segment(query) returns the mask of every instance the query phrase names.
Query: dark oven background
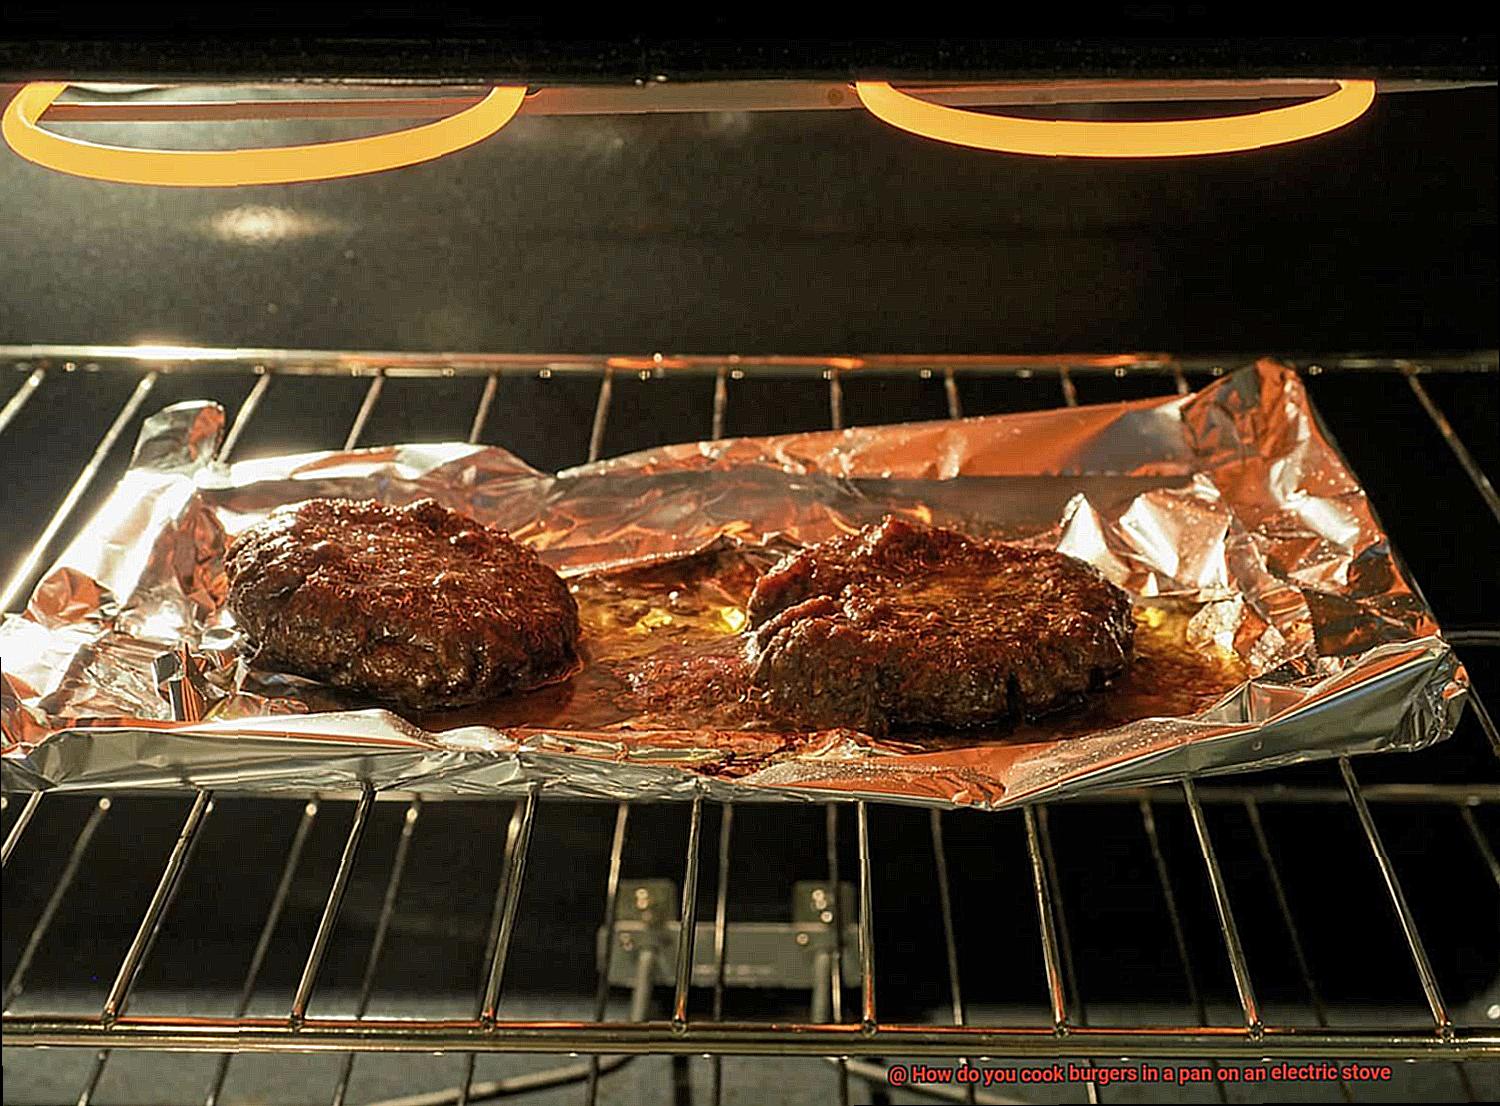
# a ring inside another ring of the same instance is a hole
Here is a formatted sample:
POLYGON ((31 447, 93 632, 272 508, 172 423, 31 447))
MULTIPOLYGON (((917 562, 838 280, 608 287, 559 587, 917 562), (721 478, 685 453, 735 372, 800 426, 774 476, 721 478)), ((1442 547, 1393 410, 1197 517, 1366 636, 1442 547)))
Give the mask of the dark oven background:
MULTIPOLYGON (((155 189, 82 181, 0 155, 0 254, 15 277, 0 300, 0 342, 115 343, 156 336, 202 345, 622 353, 648 351, 767 353, 924 352, 1427 350, 1495 347, 1496 91, 1476 89, 1382 96, 1362 120, 1318 140, 1248 154, 1157 161, 1093 162, 998 155, 946 146, 894 131, 862 111, 519 118, 487 143, 428 165, 351 181, 244 190, 155 189)), ((67 124, 59 130, 108 142, 251 145, 345 136, 349 124, 67 124)))

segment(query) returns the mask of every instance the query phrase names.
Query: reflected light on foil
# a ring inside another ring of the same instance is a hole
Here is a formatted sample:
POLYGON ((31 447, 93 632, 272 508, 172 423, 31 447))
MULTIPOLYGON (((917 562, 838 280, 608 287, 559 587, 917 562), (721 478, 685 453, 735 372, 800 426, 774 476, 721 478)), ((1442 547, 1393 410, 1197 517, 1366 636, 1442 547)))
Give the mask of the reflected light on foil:
POLYGON ((1352 550, 1362 534, 1358 518, 1344 506, 1330 499, 1298 493, 1288 498, 1287 506, 1309 530, 1345 550, 1352 550))
POLYGON ((208 219, 209 233, 223 241, 246 245, 266 245, 284 241, 302 239, 330 232, 338 226, 337 222, 320 215, 303 213, 290 208, 262 205, 242 205, 222 212, 208 219))

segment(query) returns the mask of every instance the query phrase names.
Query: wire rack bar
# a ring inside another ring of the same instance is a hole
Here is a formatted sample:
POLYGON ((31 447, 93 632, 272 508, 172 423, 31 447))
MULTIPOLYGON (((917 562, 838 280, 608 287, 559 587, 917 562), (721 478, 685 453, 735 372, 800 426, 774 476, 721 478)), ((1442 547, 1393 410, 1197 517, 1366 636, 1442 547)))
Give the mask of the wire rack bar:
MULTIPOLYGON (((1224 366, 1250 360, 1242 351, 1177 356, 1166 352, 1080 352, 1053 354, 836 355, 650 354, 609 355, 558 353, 535 354, 471 351, 422 351, 144 345, 0 345, 0 359, 23 371, 72 364, 94 370, 236 372, 255 363, 285 375, 363 375, 381 371, 393 376, 481 375, 496 371, 598 375, 609 369, 647 367, 662 374, 716 372, 721 367, 752 373, 767 368, 779 373, 820 375, 835 369, 844 372, 910 373, 939 364, 958 373, 1082 373, 1113 372, 1117 368, 1158 374, 1223 372, 1224 366)), ((1280 360, 1329 372, 1433 373, 1438 372, 1500 373, 1500 351, 1489 349, 1462 353, 1394 357, 1345 352, 1275 351, 1280 360)))
POLYGON ((1406 366, 1406 379, 1417 399, 1485 501, 1496 520, 1500 522, 1500 494, 1455 430, 1438 405, 1431 397, 1414 368, 1406 366))
MULTIPOLYGON (((1197 976, 1192 964, 1172 882, 1156 824, 1153 806, 1149 799, 1142 798, 1140 805, 1143 825, 1149 844, 1167 912, 1177 954, 1189 995, 1189 1001, 1197 1017, 1198 1024, 1208 1024, 1208 1012, 1197 983, 1197 976)), ((1228 1103, 1228 1095, 1223 1081, 1216 1069, 1214 1082, 1217 1097, 1222 1102, 1228 1103)))
POLYGON ((14 1000, 24 991, 26 975, 41 943, 49 929, 66 894, 74 882, 86 851, 99 826, 111 808, 111 799, 105 797, 98 800, 71 847, 62 871, 31 931, 6 986, 0 1009, 8 1009, 14 1000))
POLYGON ((679 930, 672 1023, 674 1027, 685 1028, 687 1024, 687 1011, 691 981, 696 930, 699 867, 703 796, 699 794, 694 797, 690 813, 689 832, 685 862, 679 921, 679 930))
POLYGON ((76 1106, 90 1106, 111 1054, 109 1050, 100 1050, 95 1056, 86 1082, 76 1101, 76 1106))
POLYGON ((718 441, 724 437, 728 400, 728 379, 729 371, 726 366, 719 366, 715 373, 715 383, 711 421, 711 440, 718 441))
POLYGON ((1443 636, 1452 644, 1459 646, 1472 645, 1481 646, 1500 647, 1500 628, 1488 627, 1459 627, 1445 630, 1443 636))
POLYGON ((78 475, 42 532, 0 592, 0 612, 11 610, 15 601, 36 573, 44 556, 69 520, 125 430, 136 416, 158 379, 156 371, 143 376, 96 446, 90 458, 78 475))
POLYGON ((40 804, 44 792, 37 791, 30 795, 6 835, 3 843, 0 847, 0 869, 6 865, 40 804))
MULTIPOLYGON (((1325 1029, 1330 1025, 1326 1006, 1314 978, 1295 918, 1261 819, 1259 805, 1252 799, 1246 799, 1244 804, 1256 844, 1272 885, 1273 894, 1288 937, 1295 962, 1317 1024, 1325 1029)), ((1347 1081, 1341 1077, 1337 1081, 1341 1096, 1347 1102, 1354 1102, 1353 1093, 1347 1081)))
POLYGON ((0 410, 0 434, 5 430, 30 400, 46 377, 46 369, 38 367, 31 372, 16 393, 11 396, 0 410))
MULTIPOLYGON (((498 368, 488 373, 483 390, 472 420, 467 442, 476 445, 482 438, 499 385, 501 373, 498 368)), ((463 1078, 456 1097, 457 1106, 467 1106, 473 1086, 476 1061, 476 1056, 473 1052, 466 1054, 463 1078)), ((502 906, 501 900, 498 896, 491 920, 490 935, 485 948, 493 948, 497 939, 502 906)), ((598 1057, 590 1059, 590 1087, 596 1086, 598 1070, 598 1057)))
POLYGON ((860 904, 858 934, 861 969, 861 985, 862 1003, 861 1024, 864 1032, 871 1033, 877 1032, 876 993, 873 927, 873 870, 869 837, 867 803, 861 799, 856 806, 860 904))
POLYGON ((1068 1005, 1063 979, 1052 888, 1042 854, 1036 812, 1032 806, 1026 806, 1023 811, 1027 848, 1030 859, 1043 952, 1044 967, 1055 1034, 1062 1035, 1069 1030, 1068 1005))
POLYGON ((836 431, 844 429, 843 395, 841 369, 833 368, 827 371, 826 375, 828 383, 830 410, 830 428, 836 431))
MULTIPOLYGON (((1346 758, 1339 758, 1350 800, 1355 804, 1361 823, 1374 852, 1398 916, 1439 1032, 1446 1032, 1450 1028, 1444 1004, 1433 972, 1400 885, 1367 806, 1360 803, 1360 787, 1346 758)), ((1461 1063, 1454 1063, 1455 1073, 1468 1101, 1477 1101, 1475 1089, 1468 1073, 1461 1063)), ((1482 853, 1487 849, 1487 844, 1474 822, 1473 829, 1482 853)), ((1472 814, 1466 806, 1460 810, 1472 820, 1472 814)))
MULTIPOLYGON (((1500 803, 1500 783, 1473 782, 1465 783, 1418 783, 1362 784, 1362 792, 1370 804, 1492 807, 1500 803)), ((1195 781, 1196 796, 1204 806, 1241 805, 1248 798, 1260 803, 1310 805, 1346 805, 1348 800, 1345 788, 1314 785, 1273 783, 1257 784, 1207 784, 1195 781)), ((1186 805, 1180 790, 1159 785, 1134 785, 1048 800, 1049 809, 1109 804, 1138 805, 1141 797, 1149 797, 1155 806, 1186 805)), ((311 790, 275 792, 276 798, 325 801, 358 800, 359 790, 311 790)), ((450 793, 423 794, 424 804, 472 801, 473 795, 450 793)), ((377 792, 376 803, 409 802, 412 792, 394 790, 377 792)), ((128 788, 111 792, 114 797, 163 795, 161 790, 128 788)))
MULTIPOLYGON (((477 1065, 477 1054, 471 1051, 466 1053, 463 1078, 458 1087, 458 1092, 455 1098, 456 1106, 468 1106, 475 1089, 474 1079, 477 1065)), ((591 1059, 591 1078, 598 1078, 592 1075, 592 1068, 597 1065, 597 1056, 591 1059)))
MULTIPOLYGON (((523 805, 517 802, 512 809, 502 850, 500 877, 497 882, 484 945, 485 957, 476 990, 474 1005, 475 1017, 479 1018, 482 1013, 490 966, 493 961, 494 950, 498 944, 506 899, 507 879, 516 840, 519 836, 523 805)), ((463 1081, 459 1084, 456 1100, 458 1106, 467 1106, 474 1089, 474 1077, 477 1058, 475 1053, 470 1052, 466 1055, 463 1081)))
POLYGON ((1079 401, 1075 383, 1072 378, 1070 366, 1065 364, 1059 367, 1058 372, 1059 380, 1066 407, 1079 407, 1079 401))
MULTIPOLYGON (((613 958, 615 943, 612 937, 612 930, 617 911, 621 870, 630 808, 628 803, 622 802, 617 806, 614 830, 612 838, 606 888, 606 903, 601 929, 605 936, 599 961, 595 997, 594 1020, 603 1023, 607 1009, 609 989, 609 973, 613 958)), ((589 1062, 590 1067, 586 1100, 590 1106, 597 1100, 600 1061, 598 1056, 592 1056, 589 1062)))
MULTIPOLYGON (((124 1012, 140 969, 154 944, 166 913, 175 897, 182 875, 207 815, 212 809, 212 794, 200 789, 170 855, 160 880, 103 1006, 101 1021, 108 1027, 124 1012)), ((105 1047, 96 1053, 89 1075, 77 1100, 78 1106, 89 1106, 111 1056, 111 1050, 105 1047)))
MULTIPOLYGON (((1051 891, 1055 911, 1057 932, 1063 975, 1076 1025, 1087 1026, 1087 1011, 1081 993, 1067 920, 1067 913, 1062 894, 1061 881, 1051 838, 1049 822, 1049 807, 1045 804, 1037 804, 1036 816, 1041 853, 1051 891)), ((1088 1103, 1096 1104, 1101 1101, 1099 1089, 1095 1081, 1089 1080, 1084 1084, 1088 1103)))
POLYGON ((217 456, 220 461, 227 461, 236 448, 242 435, 257 412, 262 401, 272 382, 273 374, 259 366, 259 370, 254 385, 237 412, 235 417, 220 446, 217 456))
MULTIPOLYGON (((825 806, 825 853, 830 888, 829 901, 830 924, 833 930, 833 946, 829 968, 829 1002, 832 1021, 836 1024, 843 1023, 843 989, 844 921, 840 877, 838 834, 838 804, 830 803, 825 806)), ((837 1061, 838 1074, 836 1086, 840 1106, 848 1106, 849 1098, 848 1064, 841 1055, 837 1061)))
MULTIPOLYGON (((1500 805, 1500 783, 1362 783, 1361 790, 1367 803, 1391 806, 1461 806, 1488 807, 1500 805)), ((1350 797, 1346 789, 1286 783, 1250 785, 1196 783, 1197 798, 1205 806, 1244 806, 1245 801, 1303 806, 1347 806, 1350 797)), ((1047 808, 1129 804, 1137 807, 1144 796, 1150 798, 1154 806, 1184 806, 1188 803, 1178 790, 1159 785, 1138 785, 1066 796, 1047 801, 1047 808)), ((295 798, 322 801, 357 800, 361 793, 345 788, 314 791, 236 791, 239 798, 295 798)), ((116 798, 182 793, 150 788, 122 788, 110 793, 116 798)), ((376 803, 408 803, 415 792, 394 790, 375 793, 376 803)), ((458 803, 473 800, 470 794, 423 794, 423 803, 458 803)), ((1470 691, 1470 706, 1475 701, 1470 691)))
MULTIPOLYGON (((1202 785, 1195 783, 1195 795, 1203 805, 1242 805, 1246 800, 1263 803, 1328 805, 1347 802, 1347 791, 1342 788, 1277 784, 1251 786, 1226 784, 1202 785)), ((1477 783, 1469 784, 1377 784, 1363 787, 1362 792, 1370 803, 1419 804, 1493 805, 1500 802, 1500 784, 1477 783)), ((1181 793, 1168 788, 1132 786, 1056 800, 1057 804, 1081 805, 1135 803, 1144 797, 1159 805, 1182 805, 1187 801, 1181 793)), ((1471 692, 1470 704, 1476 702, 1471 692)))
POLYGON ((959 419, 963 417, 961 397, 957 385, 956 374, 950 365, 944 368, 943 373, 944 390, 948 416, 951 419, 959 419))
MULTIPOLYGON (((715 1021, 722 1021, 725 986, 728 884, 734 809, 732 803, 721 804, 714 923, 714 980, 711 1017, 715 1021)), ((722 1100, 722 1058, 714 1056, 711 1063, 711 1095, 714 1106, 719 1106, 722 1100)))
MULTIPOLYGON (((355 1018, 362 1018, 367 1011, 376 973, 385 945, 421 808, 421 798, 415 798, 407 808, 387 882, 359 990, 355 1018)), ((331 1101, 333 1106, 342 1106, 345 1101, 357 1054, 352 1051, 346 1055, 331 1101)))
POLYGON ((373 790, 367 786, 357 803, 336 873, 332 884, 293 998, 288 1021, 294 1030, 303 1022, 330 939, 341 908, 355 860, 373 807, 373 790))
POLYGON ((1296 922, 1262 820, 1259 805, 1252 799, 1247 799, 1244 804, 1255 842, 1272 886, 1273 895, 1287 933, 1295 962, 1315 1018, 1320 1026, 1328 1026, 1327 1009, 1316 984, 1296 922))
POLYGON ((1388 853, 1385 848, 1368 805, 1365 801, 1348 757, 1340 757, 1338 763, 1349 796, 1376 861, 1401 927, 1435 1024, 1441 1033, 1451 1032, 1452 1022, 1408 902, 1388 853))
MULTIPOLYGON (((235 448, 239 438, 258 408, 261 400, 270 384, 271 375, 258 368, 261 374, 237 413, 229 431, 221 443, 217 455, 221 461, 227 460, 235 448)), ((101 1050, 97 1055, 78 1101, 78 1106, 89 1106, 110 1057, 110 1050, 101 1050)), ((154 942, 161 925, 161 917, 175 896, 179 882, 174 878, 161 911, 152 926, 141 960, 154 942)), ((220 1058, 209 1094, 210 1101, 217 1099, 227 1072, 229 1059, 227 1055, 220 1058)), ((196 827, 184 853, 183 865, 196 841, 196 827)), ((120 1010, 128 997, 129 983, 120 999, 120 1010)), ((204 809, 204 817, 212 809, 211 798, 204 809)), ((239 1015, 244 1013, 248 1005, 242 1005, 236 1010, 239 1015)), ((179 717, 183 716, 174 701, 174 714, 179 717)), ((118 1014, 111 1015, 106 1004, 106 1018, 111 1019, 118 1014)), ((248 991, 244 996, 244 1003, 248 1004, 248 991)), ((204 798, 205 793, 199 791, 199 799, 204 798)), ((258 962, 253 968, 258 973, 258 962)))
POLYGON ((1208 1024, 1207 1009, 1198 986, 1196 973, 1193 969, 1173 884, 1162 848, 1151 801, 1143 796, 1139 806, 1155 869, 1167 911, 1175 947, 1188 991, 1189 1001, 1197 1015, 1199 1024, 1208 1024))
POLYGON ((346 438, 343 448, 347 451, 355 448, 363 434, 365 427, 379 400, 384 387, 385 375, 383 371, 373 376, 367 388, 360 407, 346 438))
MULTIPOLYGON (((1198 1016, 1199 1025, 1208 1023, 1206 1009, 1201 999, 1182 929, 1175 893, 1157 831, 1150 796, 1140 799, 1140 809, 1172 929, 1191 1004, 1198 1016)), ((1058 888, 1058 919, 1066 981, 1079 1025, 1087 1025, 1087 1014, 1078 981, 1076 964, 1067 931, 1066 914, 1060 900, 1060 880, 1050 837, 1047 808, 1043 806, 1039 813, 1041 845, 1053 886, 1058 888)), ((1079 404, 1075 383, 1065 368, 1060 381, 1066 405, 1075 407, 1079 404)), ((1189 388, 1180 367, 1172 366, 1172 377, 1177 395, 1188 394, 1189 388)), ((1096 1104, 1102 1101, 1101 1089, 1095 1081, 1087 1081, 1086 1086, 1087 1101, 1096 1104)), ((1216 1067, 1214 1077, 1216 1097, 1222 1102, 1228 1102, 1226 1087, 1216 1067)), ((1117 377, 1125 375, 1126 369, 1118 366, 1114 371, 1117 377)))
MULTIPOLYGON (((938 887, 940 916, 943 928, 950 995, 952 1021, 955 1026, 964 1026, 967 1022, 962 990, 948 866, 944 842, 941 811, 934 809, 930 812, 929 822, 934 860, 934 872, 938 887)), ((972 1103, 976 1100, 975 1089, 971 1083, 964 1098, 972 1103)), ((960 1063, 967 1063, 967 1058, 960 1058, 960 1063)))
POLYGON ((1500 888, 1500 861, 1479 826, 1471 807, 1460 807, 1461 817, 1471 835, 1477 850, 1497 887, 1500 888))
POLYGON ((141 966, 159 930, 166 910, 175 894, 191 850, 211 808, 212 792, 199 790, 170 854, 156 888, 104 1002, 102 1020, 107 1026, 122 1014, 141 966))
POLYGON ((1020 1059, 1074 1057, 1082 1053, 1145 1059, 1187 1057, 1257 1060, 1271 1054, 1279 1058, 1388 1059, 1394 1061, 1492 1060, 1500 1048, 1500 1030, 1462 1028, 1445 1037, 1427 1031, 1409 1032, 1380 1028, 1319 1029, 1269 1025, 1257 1040, 1238 1027, 1072 1027, 1064 1039, 1050 1027, 991 1027, 882 1023, 874 1036, 855 1025, 697 1021, 681 1032, 666 1021, 603 1023, 568 1021, 514 1021, 491 1027, 475 1021, 408 1018, 308 1018, 300 1030, 290 1030, 284 1018, 182 1018, 123 1016, 107 1029, 97 1017, 57 1015, 39 1019, 6 1014, 0 1024, 10 1046, 139 1048, 196 1052, 440 1052, 541 1053, 785 1055, 879 1055, 928 1056, 1003 1055, 1020 1059))
POLYGON ((601 455, 613 390, 613 368, 605 367, 602 373, 590 432, 587 458, 589 462, 597 461, 601 455))
MULTIPOLYGON (((372 1106, 467 1106, 468 1101, 486 1101, 503 1098, 524 1096, 532 1093, 579 1082, 589 1069, 587 1063, 580 1063, 520 1074, 476 1084, 461 1097, 455 1097, 456 1091, 444 1091, 411 1095, 382 1101, 372 1106)), ((634 1056, 617 1056, 601 1063, 601 1070, 605 1073, 613 1072, 632 1060, 634 1056)))
MULTIPOLYGON (((1038 804, 1024 808, 1024 823, 1036 897, 1045 973, 1052 1010, 1053 1032, 1058 1038, 1071 1032, 1068 1009, 1074 1010, 1078 1026, 1086 1026, 1087 1019, 1078 986, 1055 859, 1051 846, 1047 806, 1038 804)), ((1066 362, 1057 366, 1059 382, 1066 405, 1078 406, 1077 395, 1066 362)), ((1085 1084, 1088 1103, 1098 1103, 1100 1099, 1097 1084, 1091 1080, 1085 1084)))
POLYGON ((1253 1038, 1259 1036, 1263 1026, 1240 936, 1218 858, 1213 846, 1205 813, 1197 798, 1195 786, 1191 779, 1183 779, 1182 786, 1209 880, 1221 931, 1243 1013, 1245 1027, 1253 1038))
POLYGON ((513 821, 514 837, 507 844, 508 863, 504 878, 504 898, 499 929, 490 959, 489 970, 480 1017, 484 1024, 493 1025, 496 1021, 510 945, 513 939, 537 807, 537 787, 534 783, 528 789, 525 799, 520 805, 519 823, 513 821))
POLYGON ((1075 1021, 1079 1025, 1087 1025, 1087 1014, 1078 981, 1067 919, 1067 911, 1062 894, 1060 877, 1050 833, 1050 813, 1048 804, 1038 804, 1036 812, 1041 853, 1047 872, 1056 917, 1057 931, 1063 975, 1075 1021))
MULTIPOLYGON (((1252 829, 1252 833, 1272 886, 1273 894, 1289 940, 1295 962, 1317 1024, 1324 1029, 1330 1025, 1326 1006, 1314 978, 1294 915, 1262 822, 1259 806, 1255 800, 1246 798, 1244 805, 1252 829)), ((1354 1102, 1354 1097, 1348 1082, 1341 1077, 1337 1080, 1341 1096, 1347 1102, 1354 1102)))
MULTIPOLYGON (((1197 982, 1197 974, 1193 968, 1174 888, 1161 844, 1153 807, 1149 799, 1142 798, 1139 805, 1142 819, 1167 912, 1177 954, 1189 995, 1189 1002, 1197 1017, 1198 1024, 1209 1024, 1207 1009, 1197 982)), ((1221 1102, 1229 1101, 1225 1085, 1216 1072, 1215 1077, 1216 1094, 1221 1102)))
MULTIPOLYGON (((264 921, 257 938, 243 984, 235 1006, 234 1017, 243 1017, 249 1008, 272 937, 279 923, 309 836, 320 807, 315 800, 305 804, 264 921)), ((218 1106, 220 1095, 233 1057, 233 1053, 224 1053, 219 1058, 205 1101, 205 1106, 218 1106)))
MULTIPOLYGON (((474 1085, 470 1088, 421 1093, 383 1100, 370 1106, 467 1106, 467 1102, 520 1096, 580 1082, 589 1065, 581 1063, 515 1075, 474 1085)), ((612 1072, 630 1061, 632 1056, 618 1056, 601 1064, 604 1072, 612 1072)))
POLYGON ((943 928, 953 1024, 961 1026, 967 1023, 962 993, 949 873, 943 835, 941 811, 934 809, 930 813, 930 830, 933 850, 935 875, 939 894, 939 909, 943 928))
POLYGON ((1483 731, 1486 735, 1496 756, 1500 759, 1500 731, 1482 698, 1471 688, 1469 699, 1469 703, 1483 731))
POLYGON ((488 420, 493 403, 499 387, 500 375, 497 370, 487 375, 481 397, 473 418, 466 441, 471 444, 477 444, 480 440, 488 420))

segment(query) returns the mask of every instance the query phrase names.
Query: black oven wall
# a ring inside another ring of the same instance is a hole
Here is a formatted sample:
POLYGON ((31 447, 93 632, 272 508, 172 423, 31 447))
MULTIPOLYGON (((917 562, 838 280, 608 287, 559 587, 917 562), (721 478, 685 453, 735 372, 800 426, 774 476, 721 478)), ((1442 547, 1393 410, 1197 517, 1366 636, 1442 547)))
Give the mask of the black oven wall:
MULTIPOLYGON (((509 351, 771 353, 1167 350, 1178 352, 1489 349, 1496 345, 1496 89, 1490 87, 1380 96, 1370 113, 1342 131, 1286 147, 1193 159, 1104 162, 999 155, 946 146, 892 130, 860 110, 624 116, 522 117, 482 145, 413 169, 336 182, 240 189, 158 189, 83 181, 34 166, 0 148, 0 251, 12 275, 0 297, 0 343, 126 343, 149 339, 208 345, 509 351)), ((62 125, 58 129, 108 143, 198 146, 312 141, 349 135, 350 122, 62 125)))

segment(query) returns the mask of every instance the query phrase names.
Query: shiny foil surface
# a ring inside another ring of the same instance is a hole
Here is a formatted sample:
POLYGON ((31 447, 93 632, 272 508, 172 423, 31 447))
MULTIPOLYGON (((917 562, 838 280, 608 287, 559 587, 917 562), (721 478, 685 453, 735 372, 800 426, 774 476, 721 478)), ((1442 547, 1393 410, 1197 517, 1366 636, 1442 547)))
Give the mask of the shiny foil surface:
POLYGON ((214 461, 225 417, 213 403, 177 404, 146 421, 129 472, 36 587, 25 613, 0 623, 7 788, 199 787, 307 791, 365 786, 432 793, 513 794, 536 784, 550 794, 590 798, 865 799, 994 808, 1101 787, 1276 765, 1342 754, 1425 747, 1451 734, 1464 700, 1467 677, 1393 553, 1362 491, 1322 432, 1294 371, 1263 360, 1190 395, 999 416, 666 446, 547 476, 500 449, 462 444, 421 444, 269 458, 226 465, 214 461), (783 552, 894 514, 983 536, 1053 547, 1092 563, 1135 598, 1136 654, 1128 673, 1081 705, 1015 726, 874 736, 848 729, 786 733, 743 704, 745 601, 757 576, 783 552), (402 716, 303 679, 254 667, 223 603, 225 545, 276 507, 318 496, 376 498, 394 505, 429 496, 523 539, 568 579, 583 612, 584 667, 568 681, 461 711, 402 716))

